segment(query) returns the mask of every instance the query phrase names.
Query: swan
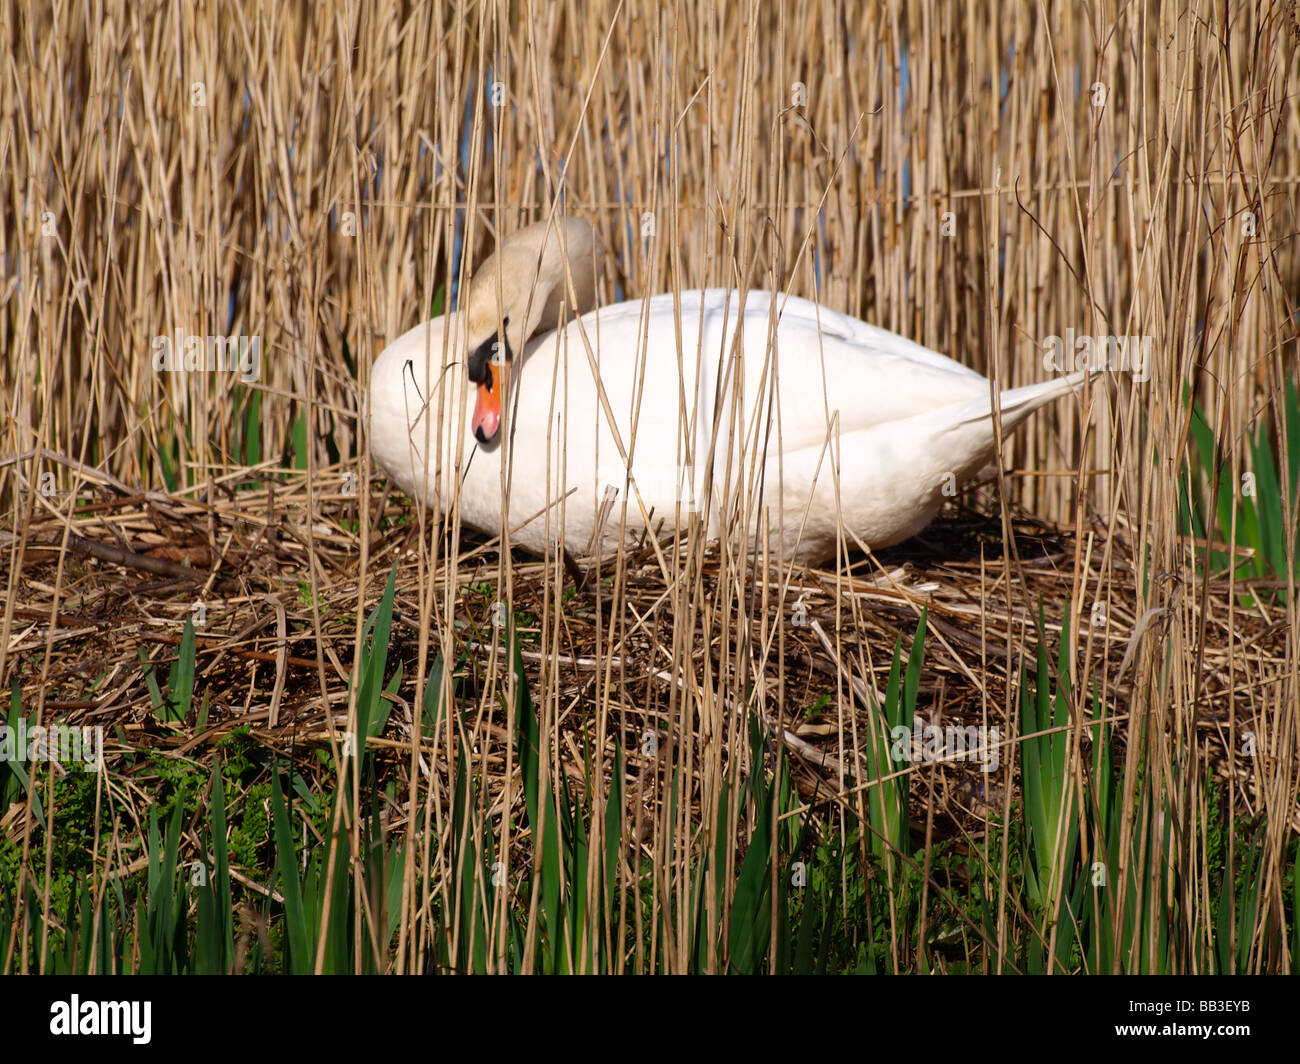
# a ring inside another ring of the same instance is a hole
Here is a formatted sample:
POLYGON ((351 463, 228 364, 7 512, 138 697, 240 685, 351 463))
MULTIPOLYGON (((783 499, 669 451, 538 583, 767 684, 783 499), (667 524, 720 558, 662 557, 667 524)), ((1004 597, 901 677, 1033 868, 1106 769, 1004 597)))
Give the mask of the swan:
MULTIPOLYGON (((371 456, 392 483, 424 505, 458 506, 461 521, 488 534, 508 530, 510 544, 544 555, 561 545, 572 554, 589 555, 684 531, 695 518, 711 540, 742 529, 751 551, 766 545, 787 561, 815 564, 835 557, 839 543, 878 549, 904 541, 926 526, 958 485, 985 466, 996 453, 989 380, 972 370, 910 340, 804 299, 778 293, 710 289, 683 291, 596 308, 599 244, 586 221, 563 217, 525 227, 501 242, 471 278, 461 309, 417 325, 387 346, 372 364, 367 404, 371 456)), ((1039 408, 1071 392, 1086 378, 1087 370, 999 393, 1002 429, 1008 434, 1039 408)))

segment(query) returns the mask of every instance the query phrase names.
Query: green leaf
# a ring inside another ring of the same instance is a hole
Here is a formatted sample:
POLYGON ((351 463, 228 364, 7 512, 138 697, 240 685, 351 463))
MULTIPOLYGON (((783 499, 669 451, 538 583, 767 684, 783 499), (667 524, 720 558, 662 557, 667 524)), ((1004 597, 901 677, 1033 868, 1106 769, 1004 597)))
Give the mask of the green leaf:
POLYGON ((276 861, 284 904, 286 936, 288 945, 287 970, 292 974, 310 974, 314 969, 314 959, 298 871, 294 843, 278 771, 272 773, 272 806, 276 847, 276 861))
POLYGON ((357 716, 358 734, 356 755, 359 761, 364 756, 366 739, 381 733, 392 710, 393 703, 383 698, 384 680, 391 627, 397 568, 396 562, 389 577, 383 597, 363 629, 363 645, 359 652, 359 671, 361 682, 357 702, 357 716), (369 646, 365 645, 366 630, 373 631, 369 646))
POLYGON ((156 714, 161 723, 183 723, 187 718, 192 704, 195 673, 196 649, 196 636, 191 617, 187 616, 177 659, 169 673, 167 697, 156 714))
POLYGON ((300 470, 306 470, 308 466, 308 446, 309 442, 307 412, 305 408, 299 412, 292 425, 290 442, 293 458, 293 468, 300 470))
POLYGON ((248 466, 256 466, 262 462, 262 450, 260 414, 262 393, 258 388, 250 386, 242 420, 243 426, 243 463, 248 466))

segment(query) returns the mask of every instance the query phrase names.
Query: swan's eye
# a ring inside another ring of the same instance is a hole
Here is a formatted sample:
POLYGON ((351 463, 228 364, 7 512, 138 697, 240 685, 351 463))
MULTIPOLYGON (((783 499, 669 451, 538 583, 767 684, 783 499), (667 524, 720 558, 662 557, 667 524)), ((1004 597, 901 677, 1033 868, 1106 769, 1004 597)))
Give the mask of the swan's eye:
POLYGON ((496 341, 494 336, 483 343, 468 356, 468 375, 471 382, 476 383, 483 383, 487 375, 485 370, 492 355, 492 348, 496 341))
POLYGON ((502 334, 489 338, 470 354, 468 361, 468 375, 471 382, 479 384, 490 383, 487 372, 488 363, 494 362, 498 364, 512 360, 512 352, 507 341, 502 334))

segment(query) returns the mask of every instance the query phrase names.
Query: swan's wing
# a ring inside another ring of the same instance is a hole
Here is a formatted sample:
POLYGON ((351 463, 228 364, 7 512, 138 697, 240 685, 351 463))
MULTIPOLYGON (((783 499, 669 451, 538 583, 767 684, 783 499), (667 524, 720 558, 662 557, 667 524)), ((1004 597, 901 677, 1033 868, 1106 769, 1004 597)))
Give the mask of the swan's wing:
POLYGON ((629 387, 624 377, 642 350, 644 371, 676 379, 679 328, 683 370, 694 381, 697 353, 701 370, 698 394, 711 422, 714 385, 731 361, 737 324, 743 325, 745 391, 748 425, 779 397, 781 436, 785 449, 819 445, 827 439, 828 426, 837 418, 839 433, 857 432, 988 395, 988 381, 974 371, 922 345, 798 297, 755 291, 748 292, 742 313, 735 290, 705 288, 606 306, 583 317, 582 326, 605 368, 601 376, 629 387), (773 312, 776 316, 775 345, 771 344, 773 312))
MULTIPOLYGON (((988 397, 988 381, 978 373, 934 351, 898 335, 805 301, 778 296, 779 319, 775 357, 778 367, 783 447, 792 448, 818 445, 827 438, 828 426, 835 420, 840 435, 888 425, 944 407, 988 397)), ((767 334, 767 316, 762 307, 746 312, 747 318, 756 313, 761 322, 747 322, 747 338, 767 334)))

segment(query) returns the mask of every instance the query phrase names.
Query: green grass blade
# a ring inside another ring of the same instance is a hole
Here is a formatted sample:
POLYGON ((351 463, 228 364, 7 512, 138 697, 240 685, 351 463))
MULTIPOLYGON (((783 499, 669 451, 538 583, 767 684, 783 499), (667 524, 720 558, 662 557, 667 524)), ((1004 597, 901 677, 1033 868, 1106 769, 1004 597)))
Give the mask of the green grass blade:
POLYGON ((276 862, 284 905, 285 928, 288 951, 286 970, 293 974, 310 974, 314 968, 313 946, 309 934, 292 834, 278 772, 272 772, 272 807, 276 848, 276 862))

